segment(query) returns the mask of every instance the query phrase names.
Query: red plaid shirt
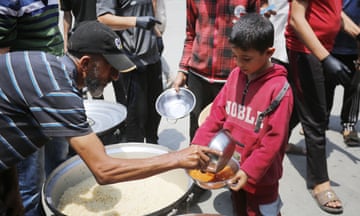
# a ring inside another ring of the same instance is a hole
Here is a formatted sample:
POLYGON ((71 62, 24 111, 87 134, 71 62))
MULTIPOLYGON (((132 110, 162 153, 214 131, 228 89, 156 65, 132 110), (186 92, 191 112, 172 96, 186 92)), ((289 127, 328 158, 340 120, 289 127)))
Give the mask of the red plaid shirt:
POLYGON ((187 0, 187 13, 186 36, 182 57, 179 66, 182 71, 187 72, 190 70, 206 79, 210 82, 224 82, 227 78, 232 69, 236 67, 236 63, 232 53, 230 43, 228 42, 228 38, 231 32, 234 22, 239 18, 240 6, 248 7, 248 0, 187 0))

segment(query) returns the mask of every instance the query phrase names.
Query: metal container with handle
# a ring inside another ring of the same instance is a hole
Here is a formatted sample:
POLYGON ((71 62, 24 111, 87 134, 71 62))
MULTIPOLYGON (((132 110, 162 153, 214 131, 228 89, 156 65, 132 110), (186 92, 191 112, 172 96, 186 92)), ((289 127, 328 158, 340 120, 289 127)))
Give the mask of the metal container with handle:
MULTIPOLYGON (((61 197, 66 189, 73 186, 91 176, 93 175, 79 156, 74 156, 57 167, 50 175, 43 186, 42 193, 42 206, 43 212, 46 216, 63 215, 57 208, 61 197)), ((170 205, 166 206, 159 210, 145 214, 154 216, 163 215, 173 215, 187 209, 192 199, 192 189, 194 185, 194 181, 189 177, 183 169, 175 169, 159 175, 163 175, 163 178, 175 184, 183 190, 182 196, 175 200, 169 200, 170 205)), ((167 153, 171 150, 164 146, 142 143, 123 143, 106 146, 106 153, 114 157, 129 158, 142 158, 155 156, 167 153)), ((159 190, 161 190, 161 185, 159 185, 159 190)), ((132 201, 137 203, 137 200, 132 201)))
POLYGON ((223 169, 228 163, 229 161, 232 157, 234 153, 236 145, 238 145, 243 146, 243 145, 234 140, 229 132, 225 130, 220 130, 212 139, 209 144, 210 148, 218 150, 222 152, 221 156, 210 154, 211 159, 210 163, 208 167, 208 171, 210 171, 216 173, 223 169))

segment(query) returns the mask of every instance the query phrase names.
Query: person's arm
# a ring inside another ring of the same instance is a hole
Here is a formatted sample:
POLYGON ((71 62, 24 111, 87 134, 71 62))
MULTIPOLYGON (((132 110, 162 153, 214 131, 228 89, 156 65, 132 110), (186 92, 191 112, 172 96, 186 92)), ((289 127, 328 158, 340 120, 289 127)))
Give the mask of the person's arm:
POLYGON ((64 11, 63 16, 63 32, 64 48, 64 52, 68 52, 67 51, 68 35, 72 27, 72 23, 73 17, 71 11, 64 11))
POLYGON ((181 168, 194 169, 192 168, 202 169, 206 168, 210 159, 207 155, 207 153, 220 154, 218 151, 212 150, 207 147, 194 145, 180 150, 161 155, 148 158, 138 159, 124 159, 111 157, 106 154, 104 146, 98 137, 93 133, 84 136, 68 138, 70 144, 90 169, 99 184, 109 184, 124 181, 134 180, 147 177, 176 168, 181 168))
POLYGON ((10 51, 10 47, 1 47, 0 50, 0 54, 4 54, 10 51))
POLYGON ((159 35, 163 35, 165 31, 166 27, 167 16, 166 13, 166 9, 165 5, 164 0, 153 0, 154 3, 153 3, 155 10, 154 9, 155 13, 154 11, 155 17, 162 23, 156 25, 156 29, 162 34, 159 35))
POLYGON ((100 16, 98 16, 98 20, 102 23, 103 23, 110 27, 114 30, 122 30, 137 26, 136 25, 136 18, 135 16, 133 17, 117 16, 109 13, 107 13, 100 16))
POLYGON ((356 38, 360 33, 360 28, 357 24, 352 21, 350 17, 347 16, 345 12, 342 11, 341 15, 342 23, 342 28, 345 32, 351 36, 356 39, 356 38))
POLYGON ((193 14, 197 10, 196 6, 194 2, 190 0, 186 0, 186 35, 182 56, 179 65, 179 67, 177 75, 173 83, 173 87, 178 91, 180 87, 184 86, 186 84, 188 71, 188 62, 190 61, 192 54, 192 48, 194 40, 195 40, 196 34, 195 28, 197 19, 199 15, 193 14))
POLYGON ((161 24, 161 22, 151 16, 141 16, 137 17, 133 16, 118 16, 108 13, 98 16, 98 21, 110 27, 114 30, 122 30, 133 27, 137 27, 150 30, 154 28, 155 24, 161 24))
POLYGON ((289 22, 290 26, 294 29, 297 34, 298 37, 315 56, 320 61, 324 60, 330 53, 327 50, 321 43, 318 39, 307 20, 306 21, 305 15, 308 5, 308 1, 306 0, 293 0, 291 6, 291 12, 289 22))
POLYGON ((294 29, 296 33, 299 38, 304 44, 321 63, 322 65, 323 71, 333 76, 337 83, 344 85, 347 85, 350 81, 350 77, 351 71, 340 61, 331 55, 329 51, 324 47, 307 21, 305 16, 308 6, 308 0, 293 0, 291 6, 291 10, 289 22, 290 26, 294 29))
POLYGON ((357 43, 358 57, 358 59, 354 62, 355 66, 356 71, 360 71, 360 29, 359 25, 358 25, 352 21, 350 17, 346 15, 346 14, 343 10, 341 14, 342 22, 342 30, 344 31, 355 39, 357 43))

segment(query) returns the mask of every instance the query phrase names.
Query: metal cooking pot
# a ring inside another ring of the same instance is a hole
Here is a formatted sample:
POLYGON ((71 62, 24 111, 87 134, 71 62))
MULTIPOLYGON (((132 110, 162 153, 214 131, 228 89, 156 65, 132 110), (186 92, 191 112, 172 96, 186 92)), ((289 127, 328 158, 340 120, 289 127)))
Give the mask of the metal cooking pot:
POLYGON ((116 103, 103 100, 84 100, 84 106, 85 110, 88 120, 89 124, 95 133, 99 136, 101 136, 109 133, 116 129, 126 118, 127 114, 127 110, 125 106, 119 103, 116 103))
POLYGON ((190 212, 189 214, 185 214, 179 215, 177 216, 222 216, 219 214, 214 214, 200 213, 193 213, 191 214, 190 212))
POLYGON ((127 110, 125 106, 119 103, 111 102, 103 100, 84 100, 84 105, 87 118, 89 124, 93 130, 95 132, 105 145, 114 144, 121 142, 122 131, 124 126, 123 122, 126 118, 127 114, 127 110))
MULTIPOLYGON (((92 175, 90 171, 86 166, 79 156, 74 156, 57 167, 50 175, 43 186, 42 193, 42 205, 43 211, 45 216, 54 215, 63 215, 57 209, 61 197, 66 189, 84 180, 92 175)), ((184 193, 178 200, 171 200, 172 204, 154 212, 150 212, 146 215, 158 216, 159 215, 174 215, 178 212, 180 208, 187 208, 191 200, 193 195, 191 191, 194 186, 194 182, 186 173, 184 169, 175 169, 159 175, 163 175, 166 180, 176 183, 176 185, 183 189, 184 193)), ((109 145, 105 147, 107 153, 113 157, 130 158, 142 158, 154 156, 170 152, 171 150, 166 147, 154 144, 136 143, 122 143, 120 144, 109 145)))
POLYGON ((161 116, 166 118, 170 120, 175 120, 180 119, 188 115, 194 108, 196 103, 196 99, 194 94, 189 90, 185 88, 180 88, 179 92, 176 92, 175 88, 169 88, 163 92, 159 95, 156 101, 155 107, 157 111, 161 116))

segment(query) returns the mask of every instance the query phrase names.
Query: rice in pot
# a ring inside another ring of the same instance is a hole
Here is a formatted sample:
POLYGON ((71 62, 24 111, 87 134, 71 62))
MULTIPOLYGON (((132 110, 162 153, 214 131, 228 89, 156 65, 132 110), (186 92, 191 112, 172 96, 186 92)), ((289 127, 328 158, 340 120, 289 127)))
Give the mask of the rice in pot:
POLYGON ((59 202, 58 210, 64 214, 71 216, 79 216, 84 215, 89 216, 93 215, 120 216, 136 216, 149 214, 162 209, 173 204, 173 202, 180 199, 184 194, 184 189, 177 185, 164 179, 159 175, 139 180, 124 182, 108 185, 98 185, 93 177, 90 177, 72 187, 68 188, 64 193, 59 202))

